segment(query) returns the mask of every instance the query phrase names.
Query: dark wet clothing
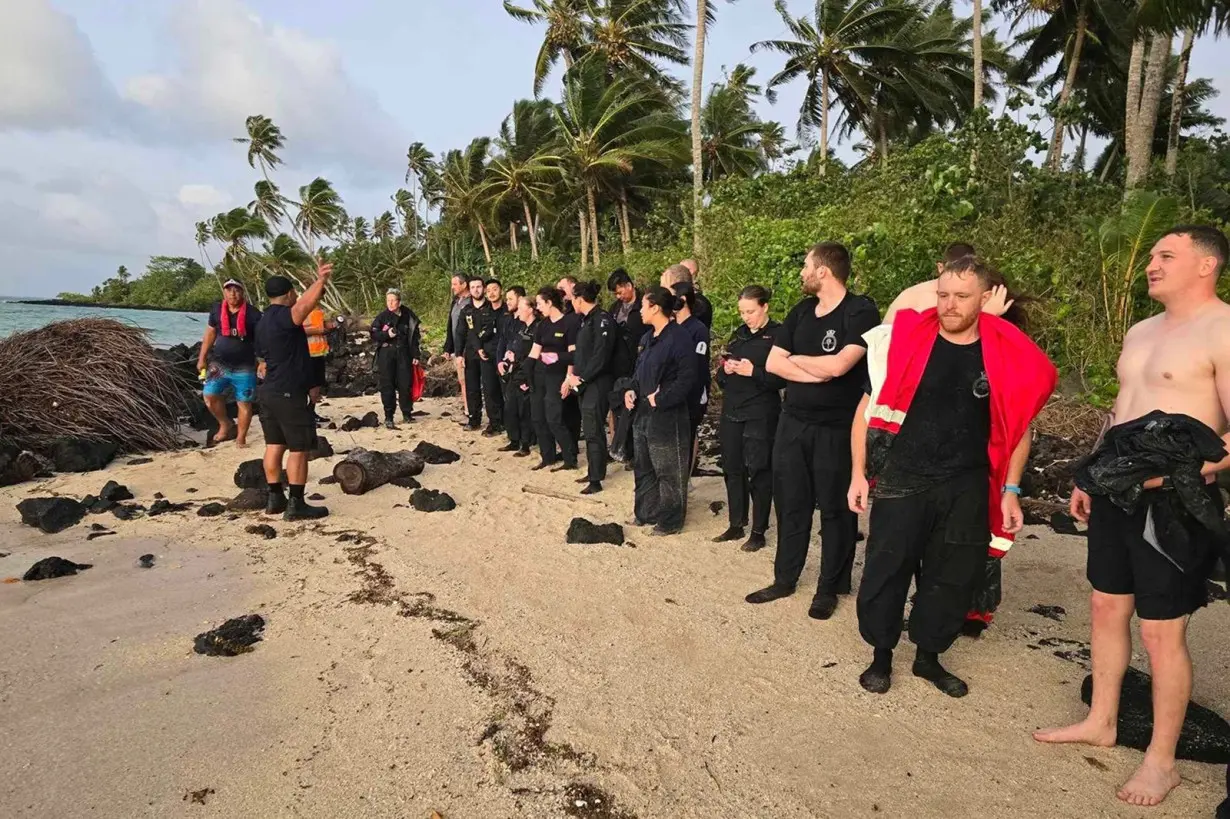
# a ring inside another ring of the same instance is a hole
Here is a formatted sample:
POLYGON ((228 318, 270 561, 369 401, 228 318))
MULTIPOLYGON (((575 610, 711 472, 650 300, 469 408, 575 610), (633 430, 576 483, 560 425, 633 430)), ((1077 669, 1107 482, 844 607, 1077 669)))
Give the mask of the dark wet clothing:
POLYGON ((612 361, 619 337, 619 329, 609 314, 595 306, 581 321, 574 354, 574 374, 581 379, 578 399, 581 418, 581 434, 586 446, 588 477, 591 484, 605 479, 608 456, 606 421, 609 408, 608 399, 613 384, 612 361))
POLYGON ((375 359, 385 419, 392 420, 399 403, 404 418, 410 418, 413 411, 413 404, 411 392, 413 373, 413 362, 419 358, 421 345, 421 330, 419 320, 410 308, 402 304, 396 313, 387 309, 377 315, 370 328, 370 335, 376 350, 375 359), (388 333, 390 327, 396 334, 391 338, 388 333))

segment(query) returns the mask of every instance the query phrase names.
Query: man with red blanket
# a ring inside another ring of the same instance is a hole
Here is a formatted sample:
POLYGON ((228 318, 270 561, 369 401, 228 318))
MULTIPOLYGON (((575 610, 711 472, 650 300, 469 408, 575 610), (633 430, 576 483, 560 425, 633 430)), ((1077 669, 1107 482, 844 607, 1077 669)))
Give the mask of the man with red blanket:
POLYGON ((966 683, 943 668, 938 659, 960 634, 974 586, 989 550, 1004 553, 1023 524, 1018 483, 1029 455, 1029 426, 1054 389, 1058 373, 1042 351, 1020 329, 981 310, 992 294, 992 271, 974 256, 948 264, 937 282, 937 310, 898 312, 893 323, 885 379, 874 401, 868 395, 856 415, 852 436, 853 469, 848 501, 853 512, 866 511, 872 480, 875 484, 863 576, 858 595, 859 632, 874 649, 874 661, 860 677, 861 686, 874 693, 886 693, 891 685, 892 655, 902 632, 903 611, 912 578, 918 576, 918 588, 910 619, 910 638, 918 648, 912 671, 953 698, 969 692, 966 683), (871 405, 869 422, 862 410, 871 405))

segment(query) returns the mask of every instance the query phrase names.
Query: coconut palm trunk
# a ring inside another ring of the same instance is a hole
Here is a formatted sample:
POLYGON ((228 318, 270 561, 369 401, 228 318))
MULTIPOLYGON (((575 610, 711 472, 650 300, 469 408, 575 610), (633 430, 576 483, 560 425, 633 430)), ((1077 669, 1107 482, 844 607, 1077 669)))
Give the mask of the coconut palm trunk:
POLYGON ((703 191, 703 170, 702 137, 700 123, 701 117, 703 82, 703 68, 706 32, 706 16, 708 0, 696 0, 696 16, 695 47, 691 93, 691 132, 693 199, 694 222, 693 227, 693 254, 699 258, 702 253, 703 191))
POLYGON ((826 176, 828 151, 829 127, 829 73, 827 66, 822 68, 821 79, 821 127, 820 144, 821 154, 819 175, 826 176))
POLYGON ((622 235, 621 236, 623 251, 625 255, 631 252, 632 246, 627 193, 626 189, 621 187, 619 191, 619 211, 622 235))
POLYGON ((1060 94, 1059 105, 1060 110, 1055 119, 1055 128, 1047 161, 1048 167, 1053 171, 1059 171, 1062 157, 1066 132, 1065 107, 1069 100, 1076 80, 1086 35, 1089 0, 1082 0, 1078 14, 1071 52, 1068 56, 1068 63, 1065 81, 1060 94))
POLYGON ((878 117, 878 126, 879 144, 880 162, 881 166, 887 166, 889 147, 886 126, 883 117, 878 117))
POLYGON ((588 217, 592 238, 592 248, 593 264, 597 267, 600 263, 599 238, 596 204, 596 196, 592 185, 587 185, 587 193, 588 217))
POLYGON ((1171 101, 1171 109, 1165 166, 1166 177, 1173 179, 1177 172, 1178 146, 1181 128, 1181 118, 1184 105, 1185 85, 1193 46, 1194 32, 1189 26, 1184 32, 1178 69, 1171 101))
POLYGON ((983 8, 981 0, 973 0, 972 27, 972 52, 974 80, 973 91, 973 104, 975 110, 981 108, 983 101, 983 81, 984 77, 983 68, 982 20, 983 8))
POLYGON ((513 253, 517 253, 519 249, 518 244, 516 227, 517 223, 514 221, 510 221, 509 226, 510 247, 513 253))
POLYGON ((1134 136, 1128 159, 1125 189, 1131 190, 1137 187, 1147 175, 1152 156, 1153 139, 1158 110, 1165 83, 1165 75, 1171 54, 1171 35, 1166 33, 1153 34, 1147 64, 1144 70, 1134 136))
POLYGON ((483 224, 479 221, 478 228, 486 262, 488 268, 489 274, 494 275, 490 247, 486 231, 483 224))
POLYGON ((588 265, 589 231, 584 207, 580 207, 578 211, 580 235, 581 259, 581 267, 585 269, 588 265))
POLYGON ((522 201, 526 222, 525 222, 529 234, 531 250, 531 257, 533 261, 538 261, 539 257, 536 235, 536 225, 531 213, 528 201, 522 201))
MULTIPOLYGON (((1125 157, 1129 158, 1133 155, 1137 125, 1140 113, 1142 77, 1144 67, 1146 40, 1147 35, 1141 34, 1134 40, 1129 60, 1127 82, 1124 129, 1124 149, 1125 157)), ((1132 184, 1128 184, 1129 190, 1132 184)))

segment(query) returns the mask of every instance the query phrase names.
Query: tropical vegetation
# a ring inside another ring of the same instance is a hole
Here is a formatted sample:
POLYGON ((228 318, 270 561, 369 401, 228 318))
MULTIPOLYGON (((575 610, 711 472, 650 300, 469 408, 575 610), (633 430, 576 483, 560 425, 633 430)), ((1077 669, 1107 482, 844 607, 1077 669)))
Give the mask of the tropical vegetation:
POLYGON ((965 17, 950 0, 821 0, 774 4, 784 32, 778 39, 748 43, 749 52, 774 56, 777 68, 765 77, 742 63, 705 74, 705 31, 721 22, 727 4, 706 0, 507 0, 506 14, 541 31, 542 45, 533 64, 524 66, 527 97, 464 146, 409 145, 404 179, 382 214, 351 215, 331 182, 319 177, 296 189, 280 188, 285 138, 276 124, 260 113, 249 117, 239 143, 256 178, 251 202, 196 225, 202 269, 255 284, 274 272, 307 282, 315 255, 331 259, 336 272, 324 302, 330 310, 358 313, 376 308, 386 287, 400 284, 435 325, 447 302, 447 277, 454 270, 499 275, 506 283, 536 285, 568 274, 601 278, 618 265, 645 281, 685 255, 700 258, 703 284, 718 307, 718 331, 734 326, 733 298, 752 280, 777 287, 779 311, 796 295, 799 253, 817 240, 833 237, 851 244, 857 258, 857 285, 882 302, 932 269, 933 259, 950 240, 970 239, 1032 298, 1033 330, 1062 365, 1096 391, 1126 322, 1150 309, 1139 280, 1148 245, 1175 218, 1230 222, 1230 148, 1207 104, 1218 92, 1210 80, 1189 76, 1193 42, 1226 32, 1230 0, 991 0, 965 17), (803 91, 797 113, 772 107, 784 86, 803 91), (840 143, 852 146, 857 161, 847 165, 834 151, 840 143), (764 111, 780 112, 783 122, 765 120, 764 111))

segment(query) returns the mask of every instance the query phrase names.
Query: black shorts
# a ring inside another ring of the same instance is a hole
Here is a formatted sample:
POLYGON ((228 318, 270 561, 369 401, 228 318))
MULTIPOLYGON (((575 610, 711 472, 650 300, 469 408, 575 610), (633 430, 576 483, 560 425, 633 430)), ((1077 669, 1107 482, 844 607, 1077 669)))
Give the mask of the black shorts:
MULTIPOLYGON (((1144 531, 1150 492, 1145 492, 1135 512, 1128 514, 1105 497, 1093 496, 1088 535, 1087 577, 1094 590, 1107 594, 1134 595, 1137 615, 1144 620, 1173 620, 1189 615, 1206 604, 1208 599, 1207 583, 1218 551, 1217 542, 1207 530, 1193 522, 1189 528, 1189 533, 1203 558, 1194 569, 1184 572, 1145 540, 1144 531)), ((1220 507, 1223 502, 1217 484, 1211 484, 1205 489, 1220 507)))
POLYGON ((316 439, 316 428, 314 414, 306 394, 277 392, 262 388, 259 394, 260 407, 259 416, 266 444, 285 447, 291 452, 306 452, 314 447, 316 439))
POLYGON ((326 358, 323 356, 311 358, 311 388, 324 387, 326 383, 326 358))

